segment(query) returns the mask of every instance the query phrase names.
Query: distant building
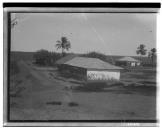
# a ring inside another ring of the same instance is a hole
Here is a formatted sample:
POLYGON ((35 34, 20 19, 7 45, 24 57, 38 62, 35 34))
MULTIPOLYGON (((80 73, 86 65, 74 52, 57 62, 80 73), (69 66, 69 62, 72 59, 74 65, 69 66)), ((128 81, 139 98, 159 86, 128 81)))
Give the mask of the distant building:
POLYGON ((63 60, 67 60, 62 63, 58 63, 61 60, 58 60, 57 64, 58 64, 59 70, 70 74, 74 74, 75 76, 79 76, 87 80, 119 80, 120 78, 120 70, 123 68, 116 66, 112 65, 101 60, 96 58, 80 57, 71 57, 73 58, 69 60, 62 58, 63 60))
POLYGON ((130 67, 140 66, 141 64, 142 63, 138 60, 131 57, 123 57, 117 60, 116 61, 116 65, 121 66, 132 66, 130 67))

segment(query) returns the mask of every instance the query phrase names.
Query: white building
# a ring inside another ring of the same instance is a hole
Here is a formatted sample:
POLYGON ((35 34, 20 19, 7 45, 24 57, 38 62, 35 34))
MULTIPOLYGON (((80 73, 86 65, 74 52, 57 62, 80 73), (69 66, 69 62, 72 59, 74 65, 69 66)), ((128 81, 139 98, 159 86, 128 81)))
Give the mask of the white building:
POLYGON ((96 58, 79 57, 75 57, 70 60, 69 60, 60 66, 62 70, 62 71, 66 72, 68 69, 69 73, 78 75, 83 77, 87 80, 119 80, 120 78, 120 70, 123 68, 119 67, 118 67, 108 63, 96 58))
POLYGON ((131 57, 123 57, 117 60, 116 61, 116 65, 121 66, 132 66, 130 67, 140 66, 141 64, 142 63, 138 60, 131 57))

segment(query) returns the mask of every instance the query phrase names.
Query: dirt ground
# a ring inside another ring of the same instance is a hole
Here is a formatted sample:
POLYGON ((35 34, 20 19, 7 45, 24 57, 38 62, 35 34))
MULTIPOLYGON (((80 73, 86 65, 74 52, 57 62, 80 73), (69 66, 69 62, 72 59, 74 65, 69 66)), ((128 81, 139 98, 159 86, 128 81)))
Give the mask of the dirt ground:
MULTIPOLYGON (((135 82, 144 83, 144 86, 139 86, 137 87, 133 85, 131 86, 111 86, 99 91, 99 90, 86 91, 77 89, 69 90, 66 89, 67 86, 81 86, 81 83, 71 79, 67 80, 57 76, 56 69, 46 68, 36 68, 31 64, 23 61, 19 61, 18 64, 20 71, 18 74, 11 76, 11 86, 17 85, 18 87, 22 87, 20 94, 15 96, 10 96, 10 119, 13 120, 132 120, 156 120, 156 87, 155 78, 151 74, 144 79, 143 77, 138 78, 131 74, 131 72, 125 73, 121 76, 123 82, 128 82, 132 81, 135 82), (77 105, 68 105, 69 101, 74 103, 77 105), (152 78, 148 83, 148 78, 152 78)), ((140 73, 137 73, 136 76, 139 76, 140 73)), ((145 75, 141 73, 142 77, 145 75)))

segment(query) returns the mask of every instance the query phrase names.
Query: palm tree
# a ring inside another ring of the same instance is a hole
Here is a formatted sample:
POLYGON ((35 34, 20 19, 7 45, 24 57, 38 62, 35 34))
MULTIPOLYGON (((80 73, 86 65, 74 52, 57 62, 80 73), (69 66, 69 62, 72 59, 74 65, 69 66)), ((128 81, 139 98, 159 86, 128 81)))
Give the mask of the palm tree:
POLYGON ((147 55, 146 54, 147 49, 146 51, 145 46, 144 44, 140 44, 140 45, 137 49, 136 53, 139 54, 143 56, 143 55, 147 55))
POLYGON ((140 59, 141 57, 140 61, 141 59, 141 63, 143 59, 142 60, 142 56, 146 55, 147 50, 145 49, 145 45, 144 44, 140 44, 139 47, 137 47, 136 53, 141 55, 140 59))
POLYGON ((57 50, 60 49, 62 49, 62 56, 66 55, 65 54, 65 50, 67 50, 68 51, 71 47, 70 41, 68 41, 67 37, 61 37, 61 40, 57 40, 56 42, 58 43, 54 46, 56 46, 57 50))
POLYGON ((156 48, 152 48, 148 54, 148 57, 151 58, 152 63, 152 67, 154 64, 154 59, 156 56, 156 48))

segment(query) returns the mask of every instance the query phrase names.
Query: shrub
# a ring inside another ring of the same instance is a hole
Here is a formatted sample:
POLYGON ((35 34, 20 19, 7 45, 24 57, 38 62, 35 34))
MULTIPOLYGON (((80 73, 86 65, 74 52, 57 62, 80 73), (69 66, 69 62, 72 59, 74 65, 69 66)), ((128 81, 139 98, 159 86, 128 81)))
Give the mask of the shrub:
POLYGON ((60 53, 52 52, 50 52, 46 50, 41 49, 43 50, 39 50, 34 54, 33 58, 34 56, 35 62, 35 63, 43 66, 53 66, 57 60, 61 58, 62 57, 60 53))
POLYGON ((81 56, 86 57, 97 58, 106 62, 108 62, 114 64, 113 60, 109 58, 104 54, 93 51, 91 52, 90 52, 86 54, 81 55, 81 56))

